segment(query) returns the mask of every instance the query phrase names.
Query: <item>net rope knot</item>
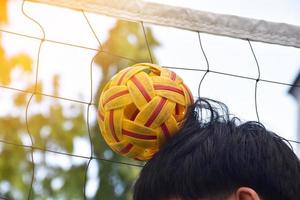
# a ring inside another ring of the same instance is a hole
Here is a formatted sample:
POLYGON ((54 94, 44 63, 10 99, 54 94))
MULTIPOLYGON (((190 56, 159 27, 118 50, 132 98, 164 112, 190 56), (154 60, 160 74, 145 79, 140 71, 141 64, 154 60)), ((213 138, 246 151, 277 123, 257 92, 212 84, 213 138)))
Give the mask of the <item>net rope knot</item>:
POLYGON ((103 90, 99 100, 98 115, 98 121, 102 135, 107 144, 116 152, 124 156, 140 160, 149 160, 165 143, 169 139, 177 132, 181 125, 188 107, 193 101, 193 96, 188 88, 177 74, 169 70, 154 64, 146 63, 140 63, 126 68, 115 75, 106 85, 103 90))

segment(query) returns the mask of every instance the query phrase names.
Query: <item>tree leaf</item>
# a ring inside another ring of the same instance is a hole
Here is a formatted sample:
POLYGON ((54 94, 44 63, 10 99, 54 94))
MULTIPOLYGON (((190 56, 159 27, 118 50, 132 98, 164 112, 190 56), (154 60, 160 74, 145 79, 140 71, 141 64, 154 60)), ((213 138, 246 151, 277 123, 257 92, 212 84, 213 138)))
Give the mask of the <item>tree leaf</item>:
POLYGON ((11 59, 12 66, 15 67, 20 66, 24 71, 29 72, 32 70, 32 59, 27 55, 23 53, 19 53, 21 54, 16 55, 13 57, 11 59))
POLYGON ((1 0, 0 7, 0 26, 2 23, 6 23, 8 19, 7 16, 7 0, 1 0))
POLYGON ((14 103, 16 106, 25 106, 27 102, 27 99, 26 101, 27 94, 25 93, 20 93, 22 92, 18 93, 13 97, 14 103))

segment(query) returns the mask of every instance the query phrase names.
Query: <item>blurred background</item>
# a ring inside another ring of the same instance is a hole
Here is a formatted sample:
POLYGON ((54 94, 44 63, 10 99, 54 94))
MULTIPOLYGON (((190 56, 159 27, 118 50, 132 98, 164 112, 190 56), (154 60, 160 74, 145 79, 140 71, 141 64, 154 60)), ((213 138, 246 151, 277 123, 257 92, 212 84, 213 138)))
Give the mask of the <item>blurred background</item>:
MULTIPOLYGON (((21 0, 0 0, 0 197, 6 199, 27 199, 31 186, 33 199, 115 199, 130 200, 132 193, 132 186, 140 171, 143 163, 118 156, 110 150, 102 139, 97 122, 97 107, 99 96, 104 85, 119 70, 138 62, 153 62, 169 68, 182 77, 197 98, 199 84, 207 69, 207 63, 200 46, 198 33, 169 27, 165 27, 144 23, 119 20, 114 18, 26 1, 23 6, 21 0), (34 166, 34 182, 32 179, 34 166)), ((236 115, 243 120, 260 120, 267 128, 288 139, 300 141, 299 114, 300 90, 294 84, 300 85, 300 49, 256 42, 251 42, 259 64, 259 71, 248 41, 200 33, 201 43, 211 71, 204 78, 200 86, 201 95, 227 103, 232 114, 236 115), (255 90, 255 82, 260 74, 260 79, 255 90), (255 91, 257 96, 257 105, 255 105, 255 91)), ((220 2, 216 1, 163 1, 167 4, 226 14, 230 14, 273 21, 300 25, 300 2, 295 0, 281 1, 256 0, 251 2, 229 0, 220 2)), ((299 149, 299 144, 292 143, 295 150, 299 149)))

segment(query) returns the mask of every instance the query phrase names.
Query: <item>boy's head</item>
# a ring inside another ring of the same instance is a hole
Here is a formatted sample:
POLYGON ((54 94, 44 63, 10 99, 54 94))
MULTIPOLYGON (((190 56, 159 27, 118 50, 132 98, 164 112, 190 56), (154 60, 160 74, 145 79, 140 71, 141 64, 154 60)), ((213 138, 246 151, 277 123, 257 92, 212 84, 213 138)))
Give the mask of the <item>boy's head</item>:
POLYGON ((134 188, 134 200, 296 200, 300 199, 300 161, 287 144, 284 139, 265 129, 263 125, 257 122, 248 122, 241 124, 237 118, 230 118, 229 114, 225 105, 215 101, 206 99, 199 99, 191 108, 186 117, 185 123, 179 133, 174 136, 165 147, 152 158, 143 168, 134 188))

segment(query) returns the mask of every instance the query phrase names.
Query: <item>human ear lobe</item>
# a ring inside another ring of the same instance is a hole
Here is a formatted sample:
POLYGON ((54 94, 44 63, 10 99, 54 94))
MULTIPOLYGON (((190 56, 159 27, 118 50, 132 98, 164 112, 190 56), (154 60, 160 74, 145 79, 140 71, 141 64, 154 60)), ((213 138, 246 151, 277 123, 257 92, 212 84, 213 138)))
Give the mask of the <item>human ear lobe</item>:
POLYGON ((256 191, 251 188, 247 187, 241 187, 237 189, 235 193, 236 200, 261 200, 259 196, 256 191))

